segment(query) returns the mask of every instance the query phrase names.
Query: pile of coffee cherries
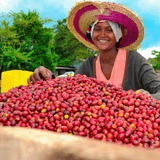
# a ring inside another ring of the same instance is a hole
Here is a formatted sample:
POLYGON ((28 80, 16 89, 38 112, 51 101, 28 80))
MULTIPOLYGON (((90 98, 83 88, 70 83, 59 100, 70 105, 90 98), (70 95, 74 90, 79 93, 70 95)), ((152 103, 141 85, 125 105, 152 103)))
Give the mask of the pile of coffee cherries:
POLYGON ((51 79, 46 81, 38 81, 34 84, 31 84, 10 89, 7 93, 0 93, 0 125, 7 126, 14 126, 34 128, 56 132, 61 132, 72 135, 76 135, 94 139, 98 139, 104 141, 114 142, 118 144, 126 144, 132 146, 138 146, 148 148, 160 148, 160 102, 157 101, 149 96, 136 92, 132 90, 124 91, 121 87, 117 87, 109 83, 77 74, 75 77, 67 77, 51 79))

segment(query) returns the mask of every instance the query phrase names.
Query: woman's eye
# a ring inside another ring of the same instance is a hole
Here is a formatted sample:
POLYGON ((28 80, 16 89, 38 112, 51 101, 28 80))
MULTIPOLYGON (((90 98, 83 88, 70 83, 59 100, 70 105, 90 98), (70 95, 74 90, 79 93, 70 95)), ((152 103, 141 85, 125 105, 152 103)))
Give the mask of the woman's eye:
POLYGON ((98 28, 93 29, 96 31, 100 31, 100 29, 98 28))
POLYGON ((112 32, 112 29, 108 29, 109 32, 112 32))

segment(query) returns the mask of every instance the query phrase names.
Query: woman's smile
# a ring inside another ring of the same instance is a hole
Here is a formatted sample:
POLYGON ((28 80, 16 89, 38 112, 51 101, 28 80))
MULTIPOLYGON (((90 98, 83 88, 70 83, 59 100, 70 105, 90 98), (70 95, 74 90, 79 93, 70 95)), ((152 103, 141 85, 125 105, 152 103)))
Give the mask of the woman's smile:
POLYGON ((99 42, 104 43, 109 42, 106 40, 100 40, 102 39, 98 40, 99 42))

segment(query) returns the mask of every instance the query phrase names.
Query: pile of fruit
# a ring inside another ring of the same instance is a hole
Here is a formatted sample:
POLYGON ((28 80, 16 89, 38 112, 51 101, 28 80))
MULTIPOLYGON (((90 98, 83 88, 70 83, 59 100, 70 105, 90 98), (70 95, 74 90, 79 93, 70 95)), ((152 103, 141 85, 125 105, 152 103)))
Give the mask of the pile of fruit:
POLYGON ((0 93, 0 125, 7 126, 15 126, 35 128, 57 132, 63 132, 68 134, 77 135, 90 138, 97 139, 104 141, 115 142, 119 144, 123 144, 139 146, 147 148, 160 148, 160 103, 154 99, 141 93, 137 93, 132 90, 124 91, 121 87, 117 87, 111 84, 81 75, 77 75, 74 77, 67 77, 44 81, 39 81, 34 84, 30 84, 26 86, 21 86, 11 89, 6 93, 0 93))

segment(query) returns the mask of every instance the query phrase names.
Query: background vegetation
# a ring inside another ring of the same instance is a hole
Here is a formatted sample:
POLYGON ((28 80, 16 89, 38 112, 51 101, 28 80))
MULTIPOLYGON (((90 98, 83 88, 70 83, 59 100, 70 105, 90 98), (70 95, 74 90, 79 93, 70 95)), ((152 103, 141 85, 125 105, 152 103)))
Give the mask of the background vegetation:
POLYGON ((36 11, 31 12, 29 11, 26 15, 22 10, 20 13, 16 13, 12 12, 1 16, 0 27, 0 69, 1 73, 3 71, 15 69, 26 70, 33 71, 33 70, 41 65, 43 65, 54 71, 55 66, 57 65, 57 61, 58 57, 55 52, 54 49, 54 43, 53 45, 54 37, 53 30, 50 28, 43 27, 43 24, 50 22, 54 20, 48 19, 42 19, 36 11))
POLYGON ((78 62, 85 60, 87 57, 92 56, 96 54, 96 52, 88 48, 76 39, 70 32, 67 27, 66 22, 66 17, 62 21, 58 20, 51 28, 44 27, 44 24, 54 22, 52 19, 42 19, 36 11, 30 11, 26 14, 22 11, 18 13, 11 12, 7 14, 0 16, 0 72, 15 69, 32 71, 41 65, 44 66, 54 72, 56 66, 72 66, 74 62, 78 60, 78 62))
POLYGON ((160 51, 157 51, 153 50, 151 54, 155 56, 155 58, 151 58, 147 59, 149 60, 149 63, 151 63, 153 68, 154 68, 155 71, 159 71, 160 69, 160 51))

